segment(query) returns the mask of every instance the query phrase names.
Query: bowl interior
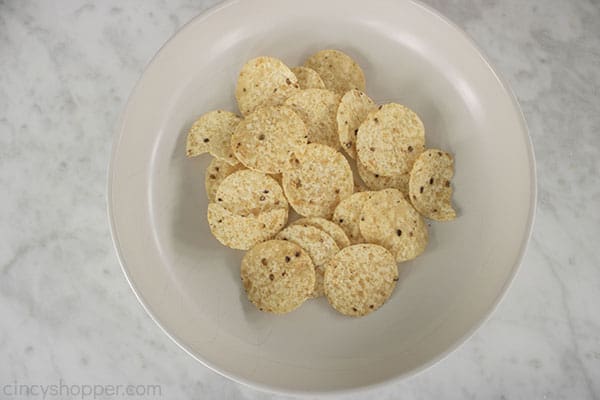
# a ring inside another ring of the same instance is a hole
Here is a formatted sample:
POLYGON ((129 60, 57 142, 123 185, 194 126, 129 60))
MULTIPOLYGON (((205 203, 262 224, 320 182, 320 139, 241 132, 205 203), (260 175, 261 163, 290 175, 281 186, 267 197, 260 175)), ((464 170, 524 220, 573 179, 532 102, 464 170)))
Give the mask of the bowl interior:
POLYGON ((128 278, 144 306, 172 338, 198 359, 231 378, 268 389, 292 392, 321 392, 351 389, 375 384, 415 371, 439 358, 472 332, 494 307, 519 263, 529 231, 534 194, 531 150, 519 108, 474 46, 461 32, 425 7, 409 2, 305 1, 300 9, 292 9, 287 2, 265 0, 250 2, 229 2, 192 21, 162 48, 148 68, 130 99, 113 157, 109 198, 114 239, 128 278), (455 222, 430 224, 430 242, 425 254, 413 261, 400 264, 401 276, 396 292, 380 310, 362 319, 343 317, 330 308, 324 298, 307 301, 301 308, 285 316, 263 314, 248 302, 240 285, 239 266, 243 253, 223 247, 211 236, 206 220, 207 200, 204 189, 204 171, 209 157, 188 160, 184 154, 186 130, 198 115, 217 108, 238 111, 233 94, 237 74, 244 61, 259 55, 274 55, 292 66, 301 64, 308 55, 323 48, 338 48, 355 57, 367 76, 367 93, 380 103, 395 101, 413 108, 425 122, 427 147, 438 147, 454 154, 456 162, 454 201, 460 215, 455 222))

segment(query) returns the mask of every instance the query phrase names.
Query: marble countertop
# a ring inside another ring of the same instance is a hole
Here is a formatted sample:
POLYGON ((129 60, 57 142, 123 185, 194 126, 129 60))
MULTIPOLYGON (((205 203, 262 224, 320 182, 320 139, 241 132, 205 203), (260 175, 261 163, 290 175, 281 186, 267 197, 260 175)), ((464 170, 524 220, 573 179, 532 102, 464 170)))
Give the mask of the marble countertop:
MULTIPOLYGON (((279 398, 226 380, 192 359, 168 339, 141 308, 122 274, 110 238, 105 207, 106 173, 112 138, 127 97, 152 55, 181 25, 216 2, 212 0, 88 1, 0 1, 0 360, 0 389, 23 384, 113 384, 160 385, 162 397, 171 399, 190 398, 279 398)), ((375 399, 477 398, 490 399, 600 399, 600 254, 598 247, 600 228, 600 4, 593 0, 515 0, 457 1, 426 0, 470 34, 512 86, 519 99, 529 125, 537 159, 539 186, 538 212, 532 239, 518 276, 497 311, 471 339, 442 362, 411 379, 380 388, 369 397, 375 399)))

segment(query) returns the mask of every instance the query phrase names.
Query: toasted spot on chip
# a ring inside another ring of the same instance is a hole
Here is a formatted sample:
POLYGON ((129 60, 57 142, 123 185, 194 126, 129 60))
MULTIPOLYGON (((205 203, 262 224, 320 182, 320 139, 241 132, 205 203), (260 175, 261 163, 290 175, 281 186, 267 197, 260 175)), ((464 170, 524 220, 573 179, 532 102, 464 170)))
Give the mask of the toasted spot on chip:
POLYGON ((346 247, 350 245, 350 241, 343 229, 336 223, 320 217, 310 217, 306 218, 301 218, 293 222, 293 224, 298 224, 308 226, 312 226, 320 229, 332 237, 340 249, 346 247))
POLYGON ((410 260, 418 256, 425 250, 428 240, 427 227, 421 216, 404 197, 398 189, 386 189, 375 193, 365 203, 361 212, 359 225, 361 233, 367 242, 381 245, 390 251, 398 262, 410 260))
POLYGON ((304 122, 292 109, 286 106, 275 106, 273 107, 262 107, 246 117, 238 126, 231 139, 231 147, 236 157, 248 168, 271 174, 280 173, 289 168, 289 161, 305 151, 308 134, 304 122))
POLYGON ((205 153, 210 153, 215 157, 233 165, 239 163, 233 154, 230 145, 231 136, 242 119, 233 113, 221 110, 216 110, 203 115, 194 122, 188 133, 186 145, 186 153, 188 157, 193 157, 205 153))
POLYGON ((288 209, 288 203, 285 197, 282 189, 278 182, 272 177, 260 172, 249 170, 241 170, 231 174, 222 181, 217 190, 215 200, 218 204, 235 214, 243 216, 253 215, 256 216, 263 212, 275 209, 288 209))
POLYGON ((365 191, 360 192, 356 192, 339 203, 334 212, 332 220, 342 228, 349 239, 351 244, 364 243, 365 241, 360 231, 359 223, 360 221, 360 214, 365 203, 372 195, 375 192, 365 191))
POLYGON ((246 250, 259 243, 272 238, 284 227, 287 221, 288 211, 285 209, 275 209, 261 213, 257 215, 241 216, 233 213, 216 203, 209 203, 207 216, 210 229, 214 237, 225 246, 235 249, 246 250))
POLYGON ((314 143, 307 145, 305 153, 296 156, 289 170, 283 172, 283 185, 284 191, 292 208, 299 214, 306 217, 316 216, 330 219, 335 208, 340 201, 352 194, 354 185, 352 171, 345 157, 339 152, 328 146, 314 143))
POLYGON ((262 311, 280 314, 292 311, 301 305, 312 294, 315 283, 315 273, 313 264, 307 253, 299 246, 293 242, 280 240, 271 240, 256 245, 247 252, 241 261, 241 280, 249 300, 262 311))
POLYGON ((281 187, 282 183, 282 174, 280 173, 276 174, 269 174, 269 176, 270 176, 277 181, 280 185, 281 187))
POLYGON ((336 114, 340 100, 340 96, 331 91, 323 89, 307 89, 299 92, 288 98, 284 104, 292 108, 298 114, 305 124, 308 131, 308 143, 320 143, 335 148, 339 148, 339 143, 337 133, 336 114))
POLYGON ((300 89, 310 89, 312 88, 317 89, 326 89, 323 81, 317 72, 313 69, 301 66, 299 66, 291 69, 296 76, 300 87, 300 89))
POLYGON ((208 199, 212 202, 214 202, 216 193, 219 186, 222 181, 231 174, 246 168, 240 163, 233 165, 217 158, 213 158, 206 170, 205 175, 205 186, 208 199))
POLYGON ((344 151, 352 158, 356 159, 356 141, 359 127, 366 118, 369 113, 377 109, 377 106, 371 98, 361 91, 356 89, 352 89, 345 93, 341 99, 336 117, 337 123, 339 141, 344 151))
POLYGON ((316 71, 322 79, 326 88, 335 92, 341 95, 352 89, 357 89, 364 91, 366 86, 364 73, 358 64, 349 56, 341 51, 328 49, 319 51, 308 58, 303 65, 316 71))
POLYGON ((415 160, 423 150, 425 141, 423 124, 417 115, 408 108, 398 104, 392 103, 384 105, 377 110, 371 112, 359 127, 356 145, 358 158, 365 168, 372 173, 384 176, 396 176, 409 173, 415 160))
POLYGON ((392 294, 399 276, 397 266, 393 256, 389 251, 380 246, 372 244, 356 244, 343 249, 327 262, 325 270, 324 283, 325 293, 331 306, 342 314, 350 316, 364 316, 380 308, 392 294))
POLYGON ((452 191, 451 182, 454 172, 454 161, 452 156, 448 153, 435 149, 428 149, 421 154, 414 163, 410 176, 409 187, 409 194, 410 200, 417 211, 427 218, 439 221, 448 221, 456 218, 456 213, 451 204, 452 191))
POLYGON ((242 68, 239 74, 235 92, 235 96, 237 100, 239 109, 244 116, 249 114, 261 106, 273 106, 282 104, 289 96, 299 90, 298 82, 295 75, 281 60, 271 57, 257 57, 247 62, 242 68))
POLYGON ((318 297, 324 295, 323 287, 324 265, 330 257, 334 256, 340 250, 332 237, 322 230, 312 226, 296 224, 292 224, 277 234, 276 239, 291 241, 297 244, 307 252, 311 259, 315 268, 316 278, 314 290, 311 296, 318 297))
POLYGON ((365 183, 355 181, 354 193, 355 192, 363 192, 371 190, 363 184, 365 183))
POLYGON ((381 190, 389 188, 395 188, 399 190, 404 194, 408 194, 408 186, 409 174, 405 173, 391 176, 384 176, 377 174, 375 174, 366 169, 358 159, 357 164, 357 171, 365 186, 371 190, 381 190))

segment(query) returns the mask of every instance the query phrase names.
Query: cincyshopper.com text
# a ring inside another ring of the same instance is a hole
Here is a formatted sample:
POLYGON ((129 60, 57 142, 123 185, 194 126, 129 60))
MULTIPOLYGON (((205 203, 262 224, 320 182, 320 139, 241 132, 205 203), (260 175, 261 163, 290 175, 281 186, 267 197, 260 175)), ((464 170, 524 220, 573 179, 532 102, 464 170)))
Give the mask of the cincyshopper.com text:
POLYGON ((162 397, 162 385, 142 384, 135 385, 131 384, 69 384, 61 380, 54 384, 26 384, 15 381, 11 383, 0 383, 0 398, 5 399, 24 399, 29 398, 50 399, 57 398, 61 399, 65 398, 94 399, 117 397, 122 398, 132 397, 153 398, 158 398, 162 397))

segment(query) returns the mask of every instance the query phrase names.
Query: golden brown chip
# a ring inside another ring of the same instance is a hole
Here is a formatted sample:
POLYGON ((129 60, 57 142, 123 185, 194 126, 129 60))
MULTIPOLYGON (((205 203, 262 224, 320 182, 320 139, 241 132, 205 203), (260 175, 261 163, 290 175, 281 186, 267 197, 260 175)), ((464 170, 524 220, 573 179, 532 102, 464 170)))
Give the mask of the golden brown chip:
POLYGON ((338 132, 338 138, 341 145, 345 152, 352 158, 356 159, 356 141, 359 127, 366 118, 369 113, 377 109, 377 106, 373 100, 360 90, 354 89, 345 93, 340 102, 336 117, 338 132))
POLYGON ((295 75, 281 60, 271 57, 258 57, 249 61, 242 67, 237 82, 235 94, 241 113, 245 116, 251 113, 261 106, 273 106, 282 104, 289 96, 299 90, 298 82, 295 75))
POLYGON ((235 214, 242 216, 254 215, 255 216, 263 212, 275 209, 288 209, 288 203, 278 182, 272 177, 260 172, 249 170, 242 170, 233 173, 223 180, 219 186, 215 198, 216 203, 235 214))
POLYGON ((241 279, 249 300, 262 311, 280 314, 292 311, 301 305, 311 294, 314 288, 315 280, 315 274, 314 267, 310 258, 304 250, 296 244, 288 241, 278 240, 271 240, 256 245, 246 253, 241 264, 241 279))
POLYGON ((316 71, 322 79, 326 88, 342 95, 349 90, 354 89, 365 90, 365 77, 363 72, 359 65, 350 57, 346 54, 338 50, 322 50, 309 57, 303 65, 316 71))
POLYGON ((300 87, 300 89, 312 89, 310 88, 319 89, 325 89, 325 86, 321 78, 317 72, 310 68, 299 66, 291 69, 296 76, 300 87))
POLYGON ((360 215, 360 231, 367 242, 381 245, 390 251, 398 262, 410 260, 418 256, 425 250, 428 240, 427 227, 421 216, 404 197, 398 189, 386 189, 375 193, 365 202, 360 215))
POLYGON ((235 156, 248 168, 271 174, 281 173, 289 167, 289 162, 300 154, 304 153, 306 147, 308 134, 303 121, 292 109, 286 106, 276 106, 274 107, 262 107, 246 117, 238 126, 232 137, 231 144, 235 156))
POLYGON ((287 209, 275 209, 261 213, 257 215, 241 216, 233 213, 221 206, 215 203, 209 203, 207 216, 210 229, 214 237, 225 246, 236 249, 246 250, 258 243, 272 238, 286 225, 288 212, 287 209))
POLYGON ((453 157, 449 154, 440 150, 434 149, 428 149, 419 156, 414 164, 410 175, 409 188, 410 199, 416 210, 426 217, 432 219, 439 221, 446 221, 455 219, 456 213, 451 204, 452 191, 451 182, 454 172, 454 162, 453 157))
POLYGON ((380 308, 392 294, 398 279, 398 269, 394 258, 390 252, 381 246, 370 244, 358 244, 344 248, 327 262, 325 270, 324 285, 327 298, 332 307, 344 315, 353 316, 364 316, 380 308))
POLYGON ((244 169, 243 164, 239 163, 232 165, 224 161, 214 157, 206 170, 205 175, 205 186, 208 199, 214 203, 217 190, 220 184, 226 177, 235 172, 244 169))
POLYGON ((241 120, 241 118, 233 113, 221 110, 216 110, 203 115, 194 122, 188 133, 186 147, 186 153, 188 157, 193 157, 205 153, 209 153, 216 157, 234 166, 238 161, 234 156, 230 146, 231 137, 236 128, 241 120))
POLYGON ((351 244, 364 243, 365 240, 360 232, 359 221, 360 223, 360 214, 365 203, 371 196, 375 192, 365 191, 360 192, 356 192, 350 196, 342 200, 335 209, 333 216, 333 221, 343 229, 349 239, 351 244))
POLYGON ((335 208, 340 201, 352 194, 354 185, 352 172, 347 160, 341 153, 328 146, 313 143, 308 145, 305 152, 299 155, 293 160, 291 168, 283 173, 283 185, 284 191, 292 208, 299 214, 307 217, 316 216, 330 219, 335 208))
POLYGON ((324 265, 330 257, 334 256, 339 250, 339 248, 331 236, 322 230, 312 226, 296 224, 292 224, 277 234, 276 239, 287 240, 296 243, 306 251, 310 257, 315 267, 316 278, 314 290, 311 296, 318 297, 324 295, 323 287, 324 265))
POLYGON ((350 245, 349 239, 343 229, 338 225, 334 222, 325 219, 320 217, 311 217, 307 218, 302 218, 297 220, 292 223, 307 226, 312 226, 320 229, 332 237, 340 249, 346 247, 350 245))
POLYGON ((306 125, 308 132, 308 143, 320 143, 337 149, 340 147, 337 132, 336 114, 340 100, 340 96, 332 91, 321 89, 307 89, 299 92, 288 98, 284 104, 292 108, 300 117, 306 125))
POLYGON ((356 144, 358 159, 368 171, 383 176, 397 176, 409 173, 415 160, 424 149, 425 138, 423 124, 417 115, 409 109, 399 104, 392 103, 381 106, 378 110, 369 113, 368 117, 359 127, 356 144))

